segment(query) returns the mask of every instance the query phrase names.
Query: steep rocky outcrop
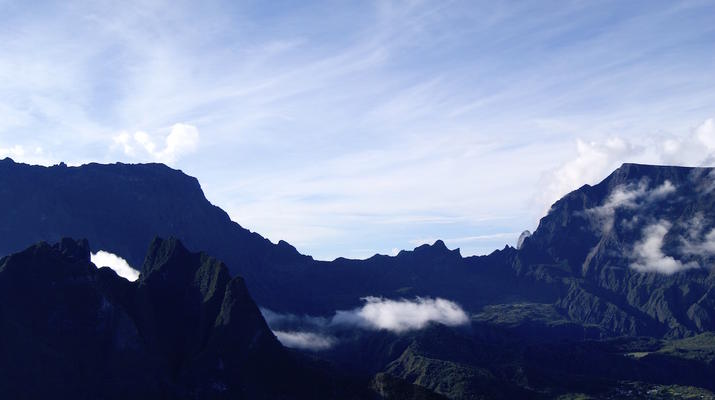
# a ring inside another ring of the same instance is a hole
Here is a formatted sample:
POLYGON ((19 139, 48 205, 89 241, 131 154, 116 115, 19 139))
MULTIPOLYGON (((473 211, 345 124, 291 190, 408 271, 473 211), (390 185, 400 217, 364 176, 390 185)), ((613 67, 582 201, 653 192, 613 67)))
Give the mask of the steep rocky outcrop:
POLYGON ((230 221, 229 216, 206 200, 196 179, 162 165, 91 164, 79 167, 54 166, 49 168, 17 164, 7 159, 0 161, 0 206, 7 211, 0 216, 0 254, 9 253, 37 240, 55 240, 64 235, 89 238, 94 250, 104 249, 126 257, 134 266, 142 263, 145 246, 155 235, 179 237, 189 248, 205 250, 227 262, 232 276, 243 276, 251 294, 262 307, 291 314, 330 315, 336 310, 358 307, 363 296, 380 296, 392 298, 423 296, 442 297, 458 302, 469 312, 480 313, 485 306, 528 303, 553 305, 560 319, 600 329, 603 335, 647 335, 661 337, 682 337, 715 329, 715 297, 713 266, 715 250, 715 169, 625 164, 597 185, 580 187, 554 204, 532 235, 522 235, 518 249, 508 246, 487 256, 465 258, 439 241, 394 256, 376 255, 363 261, 339 258, 331 262, 317 261, 302 255, 286 242, 272 243, 230 221))
POLYGON ((203 398, 262 399, 295 398, 349 398, 360 391, 351 392, 350 385, 336 375, 284 349, 269 329, 240 277, 231 278, 225 264, 203 253, 191 253, 177 239, 152 241, 139 281, 129 282, 108 268, 97 269, 90 261, 89 242, 64 239, 54 246, 43 242, 0 260, 0 391, 9 398, 203 398))

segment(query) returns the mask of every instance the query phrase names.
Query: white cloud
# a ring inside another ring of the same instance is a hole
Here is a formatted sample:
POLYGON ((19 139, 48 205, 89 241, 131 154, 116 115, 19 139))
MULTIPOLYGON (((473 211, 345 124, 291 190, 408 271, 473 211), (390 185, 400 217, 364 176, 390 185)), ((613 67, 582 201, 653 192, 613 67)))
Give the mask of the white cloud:
MULTIPOLYGON (((41 143, 57 161, 116 162, 124 150, 102 152, 109 138, 127 128, 128 159, 166 161, 150 154, 132 137, 139 128, 150 135, 156 153, 168 148, 163 128, 182 120, 200 126, 202 147, 209 155, 184 166, 199 178, 209 198, 244 225, 275 240, 286 239, 305 252, 328 260, 360 247, 366 255, 404 245, 414 237, 467 236, 496 231, 505 232, 532 228, 542 203, 530 210, 525 198, 545 188, 534 183, 545 169, 553 169, 571 156, 574 135, 589 141, 616 133, 634 144, 656 132, 675 131, 706 118, 714 101, 712 66, 704 55, 711 54, 709 10, 704 4, 642 6, 637 19, 623 13, 593 35, 568 35, 567 30, 603 21, 580 2, 536 8, 514 4, 477 7, 458 2, 412 2, 395 6, 385 2, 361 2, 339 7, 289 7, 266 14, 228 1, 210 9, 191 2, 164 7, 161 2, 130 1, 121 8, 93 1, 78 7, 65 2, 48 3, 44 14, 20 5, 2 15, 0 74, 0 132, 14 144, 41 143), (462 221, 437 226, 407 222, 382 223, 397 216, 448 214, 462 221), (510 218, 500 222, 472 222, 484 214, 510 218), (365 162, 352 156, 383 149, 383 153, 365 162), (414 150, 421 137, 427 139, 427 153, 414 150), (322 203, 303 200, 318 195, 332 198, 322 203), (498 142, 480 155, 480 143, 498 142), (672 48, 683 49, 682 57, 672 57, 672 48), (356 166, 355 173, 339 168, 346 165, 356 166), (324 35, 337 29, 345 34, 324 35)), ((610 169, 591 166, 549 197, 553 200, 590 179, 600 179, 610 169)), ((463 254, 485 254, 513 239, 464 243, 463 254)), ((677 140, 668 150, 677 155, 677 140)))
POLYGON ((636 259, 630 266, 634 269, 640 272, 655 272, 670 275, 677 272, 698 267, 697 263, 691 262, 684 263, 671 256, 665 255, 662 250, 664 239, 672 225, 668 221, 660 220, 659 222, 646 226, 643 230, 643 239, 634 245, 634 256, 636 259))
POLYGON ((113 148, 121 148, 125 155, 132 157, 144 156, 163 163, 170 164, 174 163, 181 157, 187 154, 194 152, 198 147, 200 135, 198 130, 195 126, 181 123, 177 123, 172 126, 170 132, 164 139, 164 145, 162 149, 159 149, 152 136, 143 131, 136 131, 132 136, 129 132, 123 131, 113 137, 113 148))
POLYGON ((636 141, 619 137, 612 137, 604 141, 576 141, 576 157, 568 161, 550 173, 545 180, 546 189, 542 193, 540 200, 546 209, 557 200, 569 192, 578 188, 584 184, 595 184, 604 178, 617 167, 626 162, 653 164, 671 164, 693 166, 703 166, 715 163, 715 121, 710 117, 687 135, 653 135, 649 138, 636 141))
POLYGON ((708 150, 712 151, 715 150, 715 121, 712 117, 704 122, 697 128, 695 132, 696 136, 701 143, 706 146, 708 150))
POLYGON ((350 310, 338 310, 331 318, 312 316, 299 316, 291 314, 280 314, 267 309, 260 309, 268 324, 274 331, 295 332, 310 330, 336 330, 348 327, 355 327, 374 330, 386 330, 397 333, 421 329, 432 323, 438 323, 450 326, 462 325, 468 323, 468 317, 464 310, 456 303, 442 298, 436 298, 418 297, 413 300, 402 299, 398 300, 387 299, 380 297, 369 296, 362 299, 364 303, 361 307, 350 310))
POLYGON ((545 189, 540 196, 546 210, 558 199, 587 183, 594 183, 604 178, 605 174, 609 173, 631 154, 639 150, 637 146, 617 137, 613 137, 603 142, 588 142, 578 139, 576 143, 576 150, 577 156, 554 171, 546 183, 545 189))
POLYGON ((171 161, 178 157, 195 151, 198 146, 199 140, 199 133, 197 128, 191 125, 179 123, 172 126, 171 131, 166 140, 166 147, 162 153, 161 157, 171 161))
POLYGON ((100 250, 96 253, 91 253, 91 262, 95 264, 98 267, 108 267, 115 271, 120 276, 130 281, 136 281, 140 274, 140 272, 131 267, 126 260, 112 253, 100 250))
POLYGON ((52 159, 45 154, 43 147, 37 146, 29 148, 25 146, 17 144, 9 147, 4 147, 0 144, 0 159, 8 157, 17 162, 48 166, 56 164, 52 159))
POLYGON ((136 131, 133 136, 134 141, 144 148, 146 152, 158 158, 158 154, 157 154, 155 145, 147 133, 142 131, 136 131))
POLYGON ((418 297, 413 300, 393 300, 380 297, 365 297, 363 306, 350 310, 337 310, 332 317, 304 316, 277 313, 264 308, 260 309, 267 323, 281 343, 288 347, 306 349, 318 351, 330 348, 337 344, 341 333, 357 328, 368 330, 383 330, 399 334, 424 328, 431 324, 436 323, 452 326, 460 326, 468 323, 469 319, 466 313, 457 303, 441 298, 426 298, 418 297))
POLYGON ((4 148, 0 147, 0 158, 9 157, 13 159, 20 159, 24 157, 25 153, 23 146, 17 145, 8 148, 4 148))
POLYGON ((421 329, 432 323, 438 323, 450 326, 465 325, 468 321, 468 316, 460 306, 455 303, 445 299, 417 298, 413 301, 407 300, 392 300, 379 297, 364 297, 365 304, 360 308, 349 311, 337 311, 331 323, 338 325, 353 325, 370 329, 385 330, 398 333, 421 329))
POLYGON ((715 227, 706 232, 706 226, 711 226, 708 221, 701 212, 686 223, 686 237, 681 238, 682 246, 681 251, 685 254, 702 257, 708 257, 715 256, 715 227))
POLYGON ((586 210, 586 213, 592 215, 601 226, 603 232, 609 231, 613 226, 615 219, 616 210, 620 208, 633 209, 651 202, 660 200, 676 191, 675 186, 668 180, 664 181, 660 186, 649 190, 649 183, 644 180, 636 184, 621 185, 614 188, 607 199, 602 205, 586 210))
POLYGON ((694 242, 686 241, 684 242, 683 251, 687 254, 702 256, 706 256, 706 257, 715 255, 715 229, 711 229, 704 237, 701 241, 694 242))
POLYGON ((700 184, 699 188, 702 192, 704 194, 708 194, 713 191, 715 190, 715 169, 714 169, 709 172, 708 177, 708 178, 704 180, 704 182, 700 184))
POLYGON ((336 339, 332 337, 311 332, 289 331, 277 331, 273 331, 279 341, 286 347, 293 348, 317 351, 329 349, 336 344, 336 339))

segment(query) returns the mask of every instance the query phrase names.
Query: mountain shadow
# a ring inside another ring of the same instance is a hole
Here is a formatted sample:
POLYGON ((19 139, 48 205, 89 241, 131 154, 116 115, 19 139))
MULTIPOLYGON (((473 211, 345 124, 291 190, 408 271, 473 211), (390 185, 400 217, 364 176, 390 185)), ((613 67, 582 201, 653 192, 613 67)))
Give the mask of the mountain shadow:
POLYGON ((0 260, 0 388, 6 398, 149 399, 205 399, 365 398, 367 392, 318 363, 283 348, 268 327, 240 277, 231 278, 224 263, 203 253, 191 253, 177 239, 155 239, 151 244, 138 281, 129 282, 108 268, 96 268, 90 261, 90 249, 87 240, 64 239, 53 245, 43 242, 0 260))

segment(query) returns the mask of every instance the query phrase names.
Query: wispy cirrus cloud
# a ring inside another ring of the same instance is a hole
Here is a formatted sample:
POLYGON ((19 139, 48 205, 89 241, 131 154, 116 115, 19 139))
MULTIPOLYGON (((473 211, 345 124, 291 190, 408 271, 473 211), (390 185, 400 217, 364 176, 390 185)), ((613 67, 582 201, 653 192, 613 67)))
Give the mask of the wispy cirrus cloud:
POLYGON ((684 254, 704 258, 715 257, 715 228, 712 228, 713 223, 710 219, 706 218, 704 214, 699 213, 685 223, 685 233, 681 240, 681 250, 684 254))
MULTIPOLYGON (((654 1, 582 3, 527 3, 383 1, 350 3, 327 7, 319 2, 300 2, 280 7, 223 1, 206 5, 160 1, 4 3, 0 4, 0 148, 20 161, 64 162, 165 161, 198 177, 209 198, 237 221, 275 241, 284 238, 317 257, 365 256, 407 246, 418 237, 460 238, 531 229, 553 199, 583 183, 593 183, 623 161, 695 162, 689 153, 704 150, 689 145, 689 128, 713 116, 715 78, 712 74, 712 3, 654 1), (170 151, 164 139, 179 120, 202 133, 196 151, 170 151), (547 191, 539 178, 555 169, 560 177, 547 191), (602 137, 622 138, 623 143, 602 144, 602 137), (122 131, 128 133, 120 146, 114 140, 122 131), (42 158, 32 154, 37 147, 45 149, 42 158), (6 151, 21 145, 24 153, 6 151), (582 161, 570 163, 575 153, 582 161), (650 156, 657 149, 664 157, 650 156)), ((460 243, 464 254, 486 253, 514 240, 506 237, 492 241, 476 240, 460 243)), ((697 134, 709 140, 706 124, 697 134)))

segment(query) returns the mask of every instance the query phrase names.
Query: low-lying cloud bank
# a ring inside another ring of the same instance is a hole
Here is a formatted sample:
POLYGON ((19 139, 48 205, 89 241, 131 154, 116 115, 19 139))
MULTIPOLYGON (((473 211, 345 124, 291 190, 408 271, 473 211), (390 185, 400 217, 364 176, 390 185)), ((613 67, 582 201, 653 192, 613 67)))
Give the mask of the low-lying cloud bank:
POLYGON ((332 348, 338 341, 336 334, 343 330, 358 328, 366 330, 382 330, 399 334, 424 328, 433 323, 437 323, 449 326, 460 326, 468 323, 469 318, 465 311, 456 303, 442 298, 426 298, 418 297, 413 300, 402 299, 398 300, 387 299, 380 297, 364 297, 362 306, 351 310, 338 310, 332 317, 298 316, 290 314, 279 314, 267 309, 261 309, 265 319, 279 340, 287 347, 313 350, 317 351, 332 348))
POLYGON ((126 260, 112 253, 100 250, 96 253, 91 253, 91 262, 93 263, 98 267, 108 267, 115 271, 120 276, 130 281, 135 281, 138 279, 140 272, 130 266, 126 260))
MULTIPOLYGON (((664 134, 653 135, 647 140, 613 136, 601 141, 578 140, 575 145, 575 157, 549 173, 544 175, 538 200, 546 212, 552 204, 569 192, 576 189, 586 183, 594 185, 623 163, 630 162, 650 164, 708 166, 715 164, 715 119, 709 118, 687 134, 664 134)), ((715 188, 713 183, 710 188, 715 188)))
POLYGON ((412 301, 408 300, 391 300, 378 297, 364 297, 365 304, 360 308, 348 311, 338 311, 332 319, 332 323, 338 325, 352 325, 370 329, 386 330, 397 333, 421 329, 432 323, 438 323, 449 326, 455 326, 462 325, 468 322, 468 317, 461 307, 455 303, 441 298, 432 299, 419 297, 412 301))

